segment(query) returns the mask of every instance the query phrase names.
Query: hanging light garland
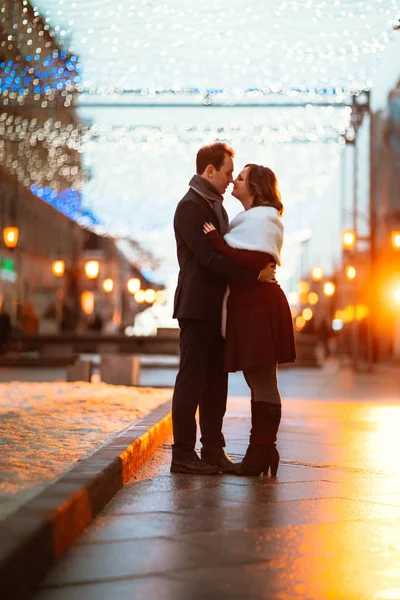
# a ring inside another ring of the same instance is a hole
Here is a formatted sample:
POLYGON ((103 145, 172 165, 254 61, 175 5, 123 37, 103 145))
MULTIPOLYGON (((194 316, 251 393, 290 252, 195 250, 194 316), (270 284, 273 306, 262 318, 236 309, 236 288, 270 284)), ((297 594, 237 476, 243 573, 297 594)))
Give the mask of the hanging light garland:
POLYGON ((276 143, 336 142, 348 125, 350 109, 325 107, 309 110, 306 118, 292 110, 272 111, 268 121, 261 118, 245 125, 225 121, 223 126, 196 124, 196 120, 167 124, 108 127, 80 122, 73 111, 74 106, 112 100, 119 104, 156 104, 161 101, 207 104, 259 104, 272 98, 289 103, 299 101, 333 104, 345 102, 348 94, 369 88, 373 72, 390 38, 391 26, 398 17, 397 0, 271 0, 267 3, 251 2, 244 6, 240 0, 215 0, 206 7, 189 5, 185 0, 157 3, 152 0, 120 0, 114 4, 106 0, 37 0, 33 9, 27 0, 14 0, 0 8, 0 26, 5 33, 0 47, 7 58, 0 63, 0 92, 3 110, 0 114, 0 163, 34 193, 45 200, 63 206, 68 215, 80 214, 80 199, 87 175, 81 165, 82 155, 93 147, 130 148, 136 153, 145 148, 156 148, 161 142, 171 149, 217 139, 240 144, 248 142, 261 146, 276 143))
POLYGON ((159 3, 149 0, 122 0, 112 5, 106 0, 70 2, 64 0, 37 0, 36 5, 60 38, 66 41, 70 51, 82 57, 85 67, 80 90, 103 95, 118 93, 128 90, 145 90, 152 94, 168 90, 179 95, 184 90, 228 91, 235 96, 254 89, 276 91, 329 89, 349 91, 369 87, 373 70, 390 37, 392 25, 398 20, 398 0, 290 0, 271 0, 267 3, 248 3, 245 7, 240 0, 215 0, 207 4, 189 5, 185 0, 159 3))

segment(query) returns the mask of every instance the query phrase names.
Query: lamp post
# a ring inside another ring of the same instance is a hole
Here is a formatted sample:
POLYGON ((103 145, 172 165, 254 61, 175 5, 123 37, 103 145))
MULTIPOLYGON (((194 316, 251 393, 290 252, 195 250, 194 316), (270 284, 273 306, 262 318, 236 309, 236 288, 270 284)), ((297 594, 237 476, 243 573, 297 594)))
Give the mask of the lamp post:
MULTIPOLYGON (((64 292, 63 285, 60 286, 62 287, 58 287, 56 295, 57 296, 56 309, 56 317, 57 329, 59 333, 62 331, 63 308, 64 296, 64 292)), ((65 270, 65 261, 60 259, 53 261, 52 266, 52 272, 54 276, 58 278, 62 278, 64 274, 65 270)))
MULTIPOLYGON (((3 237, 4 243, 8 250, 16 253, 16 268, 17 272, 16 279, 16 306, 15 317, 18 322, 20 314, 20 284, 21 286, 20 273, 21 263, 19 250, 18 246, 19 236, 19 228, 13 224, 12 226, 8 226, 3 229, 3 237)), ((13 217, 13 222, 15 219, 13 217)))

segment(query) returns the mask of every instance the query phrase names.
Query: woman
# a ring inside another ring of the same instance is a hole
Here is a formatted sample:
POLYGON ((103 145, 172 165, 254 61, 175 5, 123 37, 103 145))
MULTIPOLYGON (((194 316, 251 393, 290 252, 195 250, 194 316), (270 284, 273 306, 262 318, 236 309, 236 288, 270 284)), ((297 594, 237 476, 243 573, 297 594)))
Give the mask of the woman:
MULTIPOLYGON (((270 468, 272 477, 276 475, 280 456, 275 444, 281 417, 281 400, 277 382, 277 364, 295 361, 295 347, 291 312, 284 293, 278 284, 265 284, 258 282, 246 286, 230 281, 226 305, 226 333, 224 367, 229 372, 242 371, 251 391, 251 414, 252 426, 246 455, 236 471, 237 475, 254 475, 267 474, 270 468)), ((232 195, 242 203, 245 210, 234 218, 226 235, 223 239, 211 223, 205 223, 204 230, 216 250, 237 263, 249 269, 259 271, 272 261, 280 266, 280 253, 283 241, 283 227, 281 219, 283 208, 275 174, 270 168, 248 163, 235 180, 232 195)))

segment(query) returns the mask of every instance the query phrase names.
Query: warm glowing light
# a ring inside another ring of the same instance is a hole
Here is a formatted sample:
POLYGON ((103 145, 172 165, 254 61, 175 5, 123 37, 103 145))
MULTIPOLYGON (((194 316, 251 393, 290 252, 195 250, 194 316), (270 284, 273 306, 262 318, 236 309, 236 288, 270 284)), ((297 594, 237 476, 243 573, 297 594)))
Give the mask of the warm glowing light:
POLYGON ((312 305, 316 305, 318 303, 319 299, 319 297, 317 293, 315 292, 310 292, 308 296, 308 303, 312 305))
POLYGON ((334 295, 336 288, 335 284, 332 282, 325 282, 323 288, 323 293, 327 296, 329 297, 334 295))
POLYGON ((145 302, 150 304, 154 303, 154 302, 156 298, 155 290, 151 289, 146 289, 144 295, 145 302))
POLYGON ((352 265, 347 265, 345 269, 345 274, 347 279, 350 280, 350 281, 355 279, 357 273, 355 267, 351 266, 352 265))
POLYGON ((64 273, 65 269, 65 261, 63 260, 54 260, 52 264, 52 272, 54 276, 58 277, 62 277, 64 273))
POLYGON ((313 316, 313 312, 312 309, 308 308, 305 308, 302 312, 302 316, 305 321, 309 321, 311 320, 313 316))
POLYGON ((300 331, 301 330, 304 328, 306 322, 304 318, 302 316, 298 316, 295 321, 295 326, 296 330, 300 331))
POLYGON ((108 293, 112 292, 114 285, 114 283, 112 279, 110 278, 106 278, 103 282, 103 290, 107 293, 108 293))
POLYGON ((400 250, 400 231, 392 231, 391 234, 391 239, 392 247, 397 250, 400 250))
POLYGON ((355 315, 355 307, 352 305, 348 305, 343 312, 343 320, 345 323, 349 323, 354 321, 355 315))
POLYGON ((132 294, 134 294, 139 291, 141 286, 141 282, 140 279, 136 278, 130 278, 127 283, 127 287, 128 291, 132 294))
POLYGON ((351 249, 355 246, 356 242, 356 235, 355 231, 351 230, 344 230, 342 233, 342 244, 344 249, 351 249))
POLYGON ((298 282, 298 290, 299 294, 305 294, 309 292, 310 288, 310 283, 306 281, 302 280, 298 282))
POLYGON ((15 248, 18 242, 19 232, 18 228, 16 227, 8 227, 4 228, 3 233, 4 242, 7 248, 11 249, 15 248))
POLYGON ((400 306, 400 286, 396 288, 395 288, 393 292, 393 296, 396 303, 400 306))
POLYGON ((82 309, 85 314, 89 315, 93 314, 94 310, 94 296, 93 292, 88 291, 84 291, 81 295, 81 305, 82 309))
POLYGON ((314 267, 311 272, 311 276, 313 280, 313 281, 318 282, 322 280, 324 274, 322 268, 320 267, 314 267))
POLYGON ((288 293, 288 301, 290 306, 294 306, 298 303, 299 299, 299 294, 298 296, 297 292, 292 292, 288 293))
POLYGON ((368 316, 370 313, 369 307, 361 304, 356 306, 355 315, 357 321, 360 321, 368 316))
POLYGON ((155 301, 159 303, 161 303, 165 302, 166 298, 166 295, 164 290, 157 290, 155 294, 155 301))
POLYGON ((95 260, 90 260, 85 263, 85 270, 86 276, 90 279, 95 279, 98 277, 99 273, 99 269, 100 265, 99 266, 99 261, 95 260))
POLYGON ((139 290, 135 292, 134 297, 135 301, 140 304, 141 303, 145 302, 145 294, 144 290, 139 289, 139 290))

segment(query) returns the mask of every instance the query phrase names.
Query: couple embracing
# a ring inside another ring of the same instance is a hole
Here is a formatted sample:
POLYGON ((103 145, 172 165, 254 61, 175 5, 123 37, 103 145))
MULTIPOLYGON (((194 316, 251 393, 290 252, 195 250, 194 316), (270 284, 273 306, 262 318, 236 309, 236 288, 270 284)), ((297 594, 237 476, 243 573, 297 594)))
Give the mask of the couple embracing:
POLYGON ((174 306, 174 318, 178 318, 180 330, 180 366, 175 385, 172 408, 174 442, 172 448, 171 472, 209 475, 224 472, 244 475, 277 474, 279 454, 275 443, 281 417, 281 401, 277 380, 277 364, 295 361, 295 348, 291 313, 285 295, 275 279, 275 267, 280 264, 280 254, 283 241, 282 204, 275 174, 266 166, 247 164, 233 182, 234 151, 224 143, 217 142, 199 149, 196 159, 196 173, 189 183, 189 190, 177 206, 174 221, 178 260, 180 268, 174 306), (224 451, 225 441, 222 430, 227 400, 228 372, 242 371, 251 393, 251 427, 249 445, 241 463, 235 465, 224 451), (232 195, 240 201, 244 209, 230 224, 222 201, 229 183, 233 183, 232 195), (199 410, 201 459, 195 451, 197 408, 199 410))

